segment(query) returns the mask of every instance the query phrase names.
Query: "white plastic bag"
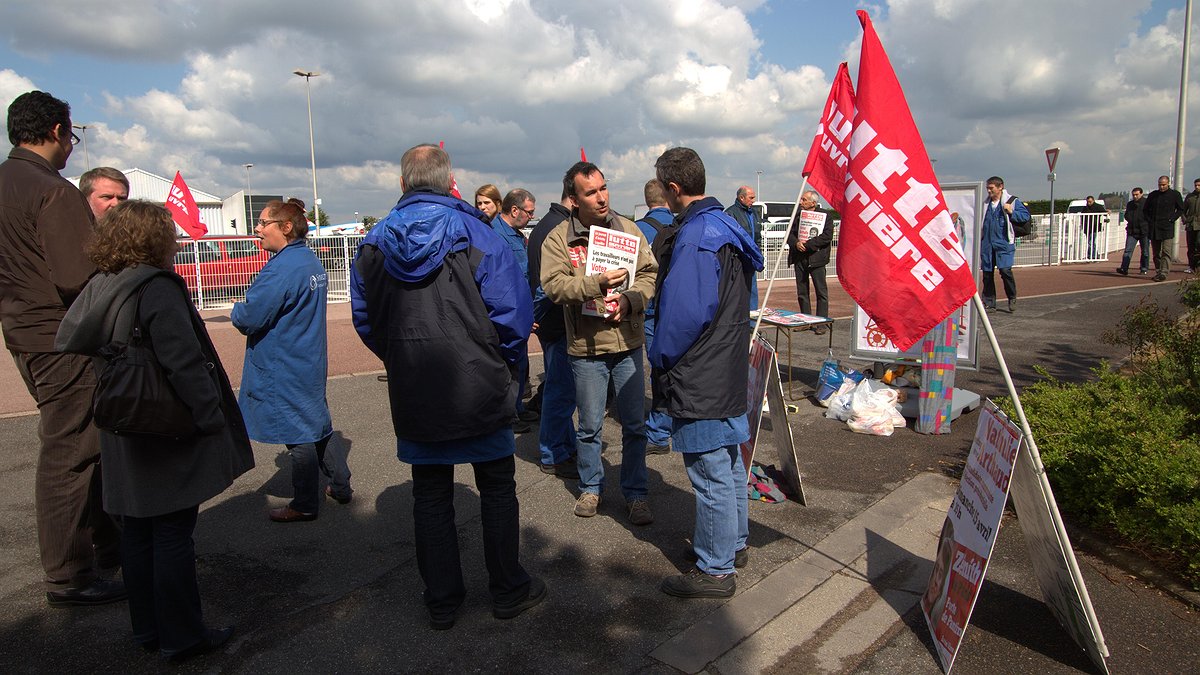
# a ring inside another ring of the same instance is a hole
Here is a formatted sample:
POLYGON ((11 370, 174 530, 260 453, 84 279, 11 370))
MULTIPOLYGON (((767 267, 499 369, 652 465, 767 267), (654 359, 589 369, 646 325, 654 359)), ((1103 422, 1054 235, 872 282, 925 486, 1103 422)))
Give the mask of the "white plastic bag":
POLYGON ((857 433, 890 436, 896 427, 895 418, 900 414, 897 407, 898 391, 876 380, 865 379, 856 386, 851 398, 851 417, 847 424, 857 433))

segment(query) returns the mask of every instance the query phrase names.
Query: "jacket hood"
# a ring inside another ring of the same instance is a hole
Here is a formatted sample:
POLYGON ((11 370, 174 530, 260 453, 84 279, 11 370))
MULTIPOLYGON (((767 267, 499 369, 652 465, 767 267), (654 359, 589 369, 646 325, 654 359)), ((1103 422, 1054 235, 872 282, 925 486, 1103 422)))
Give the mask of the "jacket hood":
POLYGON ((732 244, 738 251, 745 263, 757 271, 762 271, 764 267, 764 257, 751 234, 726 215, 720 202, 714 197, 706 197, 692 203, 677 219, 682 223, 702 215, 712 215, 704 219, 707 228, 701 239, 700 246, 711 246, 714 251, 726 244, 732 244))
POLYGON ((468 244, 466 217, 484 221, 484 214, 462 200, 427 189, 415 189, 404 195, 387 216, 372 229, 372 234, 378 233, 373 242, 384 255, 386 272, 404 282, 419 282, 441 267, 445 258, 450 252, 466 248, 468 244))
MULTIPOLYGON (((55 341, 55 349, 63 352, 95 355, 104 347, 113 342, 115 335, 120 335, 123 342, 124 336, 118 326, 118 317, 126 302, 150 277, 167 273, 161 269, 146 265, 135 265, 115 274, 101 273, 91 278, 81 294, 71 306, 61 323, 55 341)), ((125 314, 126 321, 132 321, 132 315, 125 314)), ((128 332, 128 322, 123 329, 128 332)))

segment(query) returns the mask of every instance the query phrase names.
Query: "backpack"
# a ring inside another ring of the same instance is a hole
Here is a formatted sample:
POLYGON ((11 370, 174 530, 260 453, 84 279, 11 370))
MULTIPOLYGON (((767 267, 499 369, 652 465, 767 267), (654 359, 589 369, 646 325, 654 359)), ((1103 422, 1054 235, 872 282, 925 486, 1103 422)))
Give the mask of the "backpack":
MULTIPOLYGON (((1032 232, 1033 227, 1032 214, 1030 216, 1030 220, 1024 223, 1020 223, 1013 221, 1009 216, 1008 220, 1014 231, 1014 238, 1019 238, 1029 236, 1032 232)), ((1017 200, 1017 196, 1010 196, 1006 203, 1011 204, 1017 200)))

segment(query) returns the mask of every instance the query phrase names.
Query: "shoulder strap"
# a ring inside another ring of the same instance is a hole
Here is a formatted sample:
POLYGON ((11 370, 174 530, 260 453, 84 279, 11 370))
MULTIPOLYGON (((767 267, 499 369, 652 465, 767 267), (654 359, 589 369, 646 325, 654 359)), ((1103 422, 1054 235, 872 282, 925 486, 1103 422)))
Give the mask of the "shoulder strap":
POLYGON ((1017 200, 1017 197, 1013 194, 1007 201, 1006 203, 1011 204, 1017 200))

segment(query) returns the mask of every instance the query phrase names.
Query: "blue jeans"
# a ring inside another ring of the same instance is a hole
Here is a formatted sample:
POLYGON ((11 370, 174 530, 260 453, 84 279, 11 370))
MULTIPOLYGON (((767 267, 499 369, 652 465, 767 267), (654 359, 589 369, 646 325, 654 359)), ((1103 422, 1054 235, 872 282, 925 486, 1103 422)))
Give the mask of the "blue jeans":
MULTIPOLYGON (((663 411, 651 408, 646 418, 646 434, 648 443, 661 446, 669 445, 672 425, 671 418, 663 411)), ((648 352, 653 344, 657 318, 653 315, 646 315, 644 322, 645 348, 648 352)))
POLYGON ((287 445, 291 458, 293 493, 293 499, 290 505, 294 510, 304 513, 318 513, 322 498, 320 490, 319 471, 329 477, 331 490, 336 497, 346 497, 352 493, 349 482, 351 474, 347 461, 347 450, 342 443, 334 444, 333 452, 326 452, 333 434, 314 443, 292 444, 287 445))
POLYGON ((1141 245, 1140 272, 1147 272, 1150 268, 1150 246, 1149 237, 1137 237, 1127 234, 1125 247, 1120 267, 1121 270, 1128 271, 1133 252, 1136 246, 1141 245))
POLYGON ((685 466, 696 497, 696 511, 693 544, 699 570, 711 575, 723 575, 734 571, 734 559, 736 551, 746 547, 748 535, 748 500, 745 469, 738 446, 731 445, 700 453, 683 453, 685 466))
POLYGON ((567 340, 565 335, 553 341, 542 343, 545 378, 543 387, 540 425, 538 437, 541 463, 546 464, 558 464, 576 455, 576 436, 573 419, 576 407, 574 378, 567 354, 567 340))
POLYGON ((616 393, 616 403, 622 427, 621 489, 626 500, 646 499, 648 478, 645 460, 646 438, 644 419, 644 391, 643 349, 639 348, 625 352, 585 357, 569 357, 576 384, 576 399, 578 407, 577 458, 581 491, 599 495, 602 491, 604 475, 601 438, 609 381, 613 383, 616 393))

